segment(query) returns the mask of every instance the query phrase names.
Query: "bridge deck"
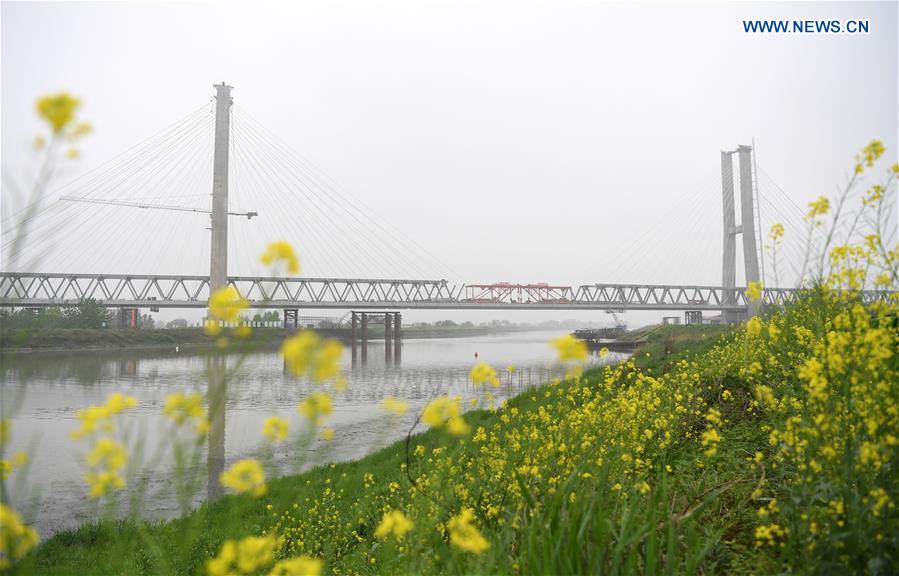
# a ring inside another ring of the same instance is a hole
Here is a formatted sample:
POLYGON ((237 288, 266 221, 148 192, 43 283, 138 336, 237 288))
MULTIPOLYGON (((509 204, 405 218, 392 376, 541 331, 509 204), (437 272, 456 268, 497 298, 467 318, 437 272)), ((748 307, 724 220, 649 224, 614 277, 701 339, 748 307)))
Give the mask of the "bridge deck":
MULTIPOLYGON (((749 304, 743 288, 727 291, 719 287, 686 285, 594 284, 583 285, 545 299, 524 299, 505 294, 485 298, 483 294, 473 295, 466 285, 454 286, 443 280, 247 277, 229 277, 229 282, 248 300, 252 308, 369 309, 617 310, 742 310, 749 304)), ((110 307, 204 308, 209 296, 209 276, 12 273, 0 273, 0 307, 43 307, 75 304, 82 299, 93 298, 110 307)), ((786 304, 794 298, 795 291, 791 289, 765 289, 762 301, 772 304, 786 304)), ((877 293, 866 293, 870 299, 880 297, 877 293)))

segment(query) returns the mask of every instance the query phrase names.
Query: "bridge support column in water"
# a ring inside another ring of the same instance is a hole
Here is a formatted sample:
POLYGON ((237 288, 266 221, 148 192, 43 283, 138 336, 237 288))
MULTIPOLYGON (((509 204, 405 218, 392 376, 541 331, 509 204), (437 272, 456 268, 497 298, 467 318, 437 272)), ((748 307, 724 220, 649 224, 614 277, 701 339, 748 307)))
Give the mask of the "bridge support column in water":
POLYGON ((299 324, 298 318, 299 314, 298 315, 299 310, 295 308, 288 308, 284 309, 284 313, 283 324, 284 328, 298 328, 299 324))
POLYGON ((367 363, 367 355, 368 333, 368 316, 366 312, 361 312, 361 360, 363 365, 367 363))
POLYGON ((385 353, 385 365, 390 365, 392 361, 392 326, 393 314, 388 312, 384 316, 384 331, 385 353))
POLYGON ((351 311, 351 348, 352 366, 355 367, 357 360, 357 329, 358 319, 356 311, 351 311))
POLYGON ((401 325, 402 327, 402 313, 396 312, 393 319, 394 327, 393 326, 394 346, 394 363, 397 367, 401 364, 402 334, 401 325))

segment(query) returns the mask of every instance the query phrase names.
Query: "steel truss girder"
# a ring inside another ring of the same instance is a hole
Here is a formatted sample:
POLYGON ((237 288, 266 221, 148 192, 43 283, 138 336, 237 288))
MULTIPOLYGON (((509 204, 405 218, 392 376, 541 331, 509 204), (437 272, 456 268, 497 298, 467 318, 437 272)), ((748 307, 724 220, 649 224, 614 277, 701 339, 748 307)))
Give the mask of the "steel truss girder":
MULTIPOLYGON (((205 307, 209 297, 209 276, 72 274, 18 273, 0 273, 0 306, 52 306, 73 304, 82 299, 94 298, 111 307, 141 304, 162 307, 205 307)), ((253 277, 230 277, 227 282, 249 301, 252 307, 334 307, 339 304, 363 307, 448 301, 453 300, 452 287, 444 280, 364 279, 253 277)))
MULTIPOLYGON (((492 309, 523 310, 532 309, 635 310, 745 310, 749 303, 743 287, 728 291, 721 287, 630 284, 593 284, 578 286, 570 298, 525 302, 512 291, 476 292, 474 297, 465 298, 466 286, 456 288, 444 280, 249 277, 229 277, 228 282, 256 308, 354 309, 492 309)), ((209 276, 18 273, 0 273, 0 307, 41 307, 70 305, 86 298, 93 298, 110 307, 137 307, 206 308, 209 295, 209 276)), ((782 306, 795 301, 796 289, 763 289, 762 300, 764 304, 782 306)), ((888 291, 863 291, 862 296, 865 301, 884 300, 891 297, 888 291)))

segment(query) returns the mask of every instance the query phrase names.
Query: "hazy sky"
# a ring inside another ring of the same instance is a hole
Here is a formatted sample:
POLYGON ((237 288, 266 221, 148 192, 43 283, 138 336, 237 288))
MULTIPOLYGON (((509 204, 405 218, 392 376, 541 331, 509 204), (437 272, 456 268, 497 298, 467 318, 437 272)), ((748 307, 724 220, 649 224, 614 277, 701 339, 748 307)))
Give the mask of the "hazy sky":
MULTIPOLYGON (((42 130, 32 104, 40 94, 66 89, 83 98, 82 117, 93 122, 95 133, 79 145, 82 155, 55 180, 57 186, 96 167, 211 101, 213 81, 231 83, 237 111, 301 154, 369 208, 426 249, 404 247, 450 280, 545 282, 572 285, 597 281, 720 284, 721 208, 719 151, 755 140, 760 169, 763 228, 780 219, 792 202, 796 221, 809 199, 834 192, 844 183, 856 151, 875 137, 897 158, 897 3, 649 3, 449 1, 361 2, 330 1, 282 3, 2 3, 2 160, 5 216, 15 210, 9 182, 27 183, 38 161, 30 142, 42 130), (784 35, 743 33, 742 19, 869 19, 869 35, 784 35), (784 191, 773 193, 768 178, 784 191)), ((208 274, 208 233, 204 215, 83 206, 78 218, 50 224, 40 232, 60 236, 44 260, 57 271, 208 274)), ((258 273, 255 256, 273 236, 293 240, 303 255, 305 274, 418 275, 397 257, 389 263, 366 238, 366 223, 347 226, 278 200, 291 186, 252 181, 252 160, 279 162, 242 132, 244 171, 238 176, 240 208, 260 211, 258 220, 234 222, 230 273, 258 273)), ((178 178, 178 193, 160 192, 137 197, 207 201, 212 179, 202 155, 212 147, 205 131, 184 155, 197 155, 195 178, 178 178)))

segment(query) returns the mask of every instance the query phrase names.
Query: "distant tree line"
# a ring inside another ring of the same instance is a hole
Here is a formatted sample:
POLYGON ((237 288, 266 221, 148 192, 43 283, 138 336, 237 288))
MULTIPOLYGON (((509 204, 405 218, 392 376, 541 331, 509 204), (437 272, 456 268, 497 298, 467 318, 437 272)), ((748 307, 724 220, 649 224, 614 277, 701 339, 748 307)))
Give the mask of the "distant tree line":
POLYGON ((74 305, 33 309, 23 308, 11 311, 7 310, 0 311, 0 323, 4 328, 17 329, 27 329, 76 328, 97 329, 112 326, 115 314, 106 308, 95 299, 83 299, 74 305))

